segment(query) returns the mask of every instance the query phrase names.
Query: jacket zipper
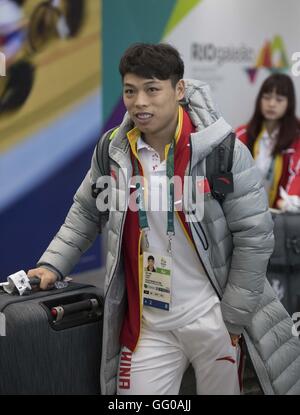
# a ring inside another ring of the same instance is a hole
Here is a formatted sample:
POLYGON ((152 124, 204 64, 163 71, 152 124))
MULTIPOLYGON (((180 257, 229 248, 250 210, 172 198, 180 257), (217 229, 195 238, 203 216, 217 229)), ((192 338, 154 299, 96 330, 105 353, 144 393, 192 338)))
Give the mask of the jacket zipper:
MULTIPOLYGON (((201 257, 196 246, 193 235, 191 229, 190 223, 188 221, 188 227, 189 227, 193 243, 194 243, 196 252, 199 259, 206 273, 207 277, 216 293, 219 299, 220 301, 221 299, 221 297, 219 293, 211 279, 207 270, 206 266, 205 266, 201 257)), ((189 140, 190 144, 190 161, 189 172, 189 176, 191 176, 192 157, 193 151, 192 147, 191 136, 189 140)), ((207 249, 205 249, 203 242, 198 232, 195 227, 194 225, 194 227, 202 243, 204 249, 207 250, 208 250, 209 247, 208 240, 204 231, 201 225, 200 223, 200 225, 201 229, 205 238, 207 242, 207 249)))
POLYGON ((193 221, 193 226, 198 236, 201 241, 203 247, 205 251, 207 251, 209 247, 208 241, 205 233, 201 224, 198 221, 197 223, 201 229, 203 235, 205 239, 206 245, 204 245, 204 243, 200 234, 196 226, 196 223, 195 225, 193 221))
POLYGON ((143 280, 143 275, 141 276, 141 272, 143 272, 140 268, 140 252, 142 236, 142 232, 140 230, 138 249, 138 273, 139 291, 139 295, 140 315, 140 321, 139 334, 138 338, 136 342, 135 348, 133 352, 135 351, 138 345, 140 339, 141 333, 142 320, 143 304, 143 281, 142 283, 142 287, 140 287, 140 279, 142 278, 143 280))
POLYGON ((113 271, 111 275, 113 276, 110 279, 110 281, 105 294, 104 299, 105 300, 109 291, 109 289, 111 285, 116 269, 119 263, 120 256, 121 252, 121 248, 120 246, 122 241, 123 229, 125 221, 126 213, 128 211, 125 211, 123 215, 121 227, 120 234, 119 242, 118 247, 118 254, 115 266, 113 271))
MULTIPOLYGON (((129 197, 128 199, 128 203, 125 210, 124 211, 122 219, 121 227, 120 231, 120 235, 118 247, 118 254, 114 269, 112 273, 110 274, 113 276, 111 276, 109 284, 106 290, 106 292, 104 296, 104 301, 105 301, 115 274, 116 269, 119 263, 119 261, 121 254, 121 246, 123 234, 123 230, 128 207, 129 201, 129 197)), ((119 167, 121 170, 120 166, 119 167)))
MULTIPOLYGON (((191 230, 191 233, 193 244, 194 242, 196 252, 199 259, 202 265, 204 270, 205 270, 207 277, 216 293, 219 299, 220 301, 221 299, 221 297, 219 293, 211 279, 208 272, 206 267, 205 266, 201 257, 198 252, 197 247, 196 249, 196 244, 194 240, 194 238, 191 230)), ((188 225, 190 229, 190 231, 191 229, 190 225, 188 225)))

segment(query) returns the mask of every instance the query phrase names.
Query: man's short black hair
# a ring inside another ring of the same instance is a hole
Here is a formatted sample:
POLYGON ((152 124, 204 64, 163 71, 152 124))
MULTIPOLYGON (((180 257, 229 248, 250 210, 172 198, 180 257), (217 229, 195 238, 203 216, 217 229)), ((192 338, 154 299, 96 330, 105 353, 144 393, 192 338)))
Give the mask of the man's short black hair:
POLYGON ((171 45, 162 43, 158 44, 136 43, 129 47, 125 52, 120 61, 119 67, 119 71, 123 80, 126 73, 131 73, 143 78, 149 79, 156 78, 160 80, 165 80, 170 79, 174 88, 178 81, 183 78, 184 70, 184 64, 178 51, 173 47, 171 45))
POLYGON ((153 260, 155 260, 153 256, 151 255, 149 256, 148 257, 148 261, 151 260, 155 261, 153 260))

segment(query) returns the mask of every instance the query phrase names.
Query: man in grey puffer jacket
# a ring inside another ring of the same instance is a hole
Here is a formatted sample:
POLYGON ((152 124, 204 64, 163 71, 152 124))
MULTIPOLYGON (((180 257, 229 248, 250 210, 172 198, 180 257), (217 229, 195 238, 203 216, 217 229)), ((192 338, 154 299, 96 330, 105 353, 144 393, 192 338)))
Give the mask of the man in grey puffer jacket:
MULTIPOLYGON (((208 182, 204 180, 204 213, 188 223, 186 210, 166 220, 167 212, 146 212, 146 222, 141 207, 138 213, 121 206, 110 212, 108 226, 108 250, 106 266, 105 298, 101 376, 101 392, 107 394, 120 393, 147 394, 178 393, 181 378, 187 363, 191 361, 195 369, 198 393, 217 394, 237 394, 237 349, 241 333, 245 340, 262 388, 266 394, 300 394, 300 342, 292 333, 293 322, 276 297, 265 277, 268 260, 273 248, 272 220, 268 210, 267 200, 251 155, 241 142, 235 141, 232 170, 234 189, 221 204, 211 195, 208 182), (146 259, 150 255, 161 261, 161 268, 166 267, 172 283, 166 282, 163 272, 147 273, 139 261, 141 251, 146 259), (142 287, 145 281, 151 286, 153 279, 164 291, 159 302, 142 287)), ((132 185, 131 177, 139 173, 150 179, 150 171, 158 177, 173 170, 173 175, 199 177, 206 175, 206 158, 233 130, 214 109, 207 86, 198 81, 182 80, 183 64, 176 50, 168 45, 152 45, 138 44, 126 51, 119 65, 124 87, 123 96, 128 112, 119 128, 113 132, 109 152, 112 177, 119 177, 113 183, 117 200, 124 202, 132 185)), ((97 235, 100 214, 90 189, 100 176, 96 149, 90 170, 78 190, 65 222, 38 263, 38 268, 29 271, 28 276, 41 276, 41 288, 45 289, 58 278, 68 274, 97 235)), ((174 195, 167 193, 171 201, 174 195)))

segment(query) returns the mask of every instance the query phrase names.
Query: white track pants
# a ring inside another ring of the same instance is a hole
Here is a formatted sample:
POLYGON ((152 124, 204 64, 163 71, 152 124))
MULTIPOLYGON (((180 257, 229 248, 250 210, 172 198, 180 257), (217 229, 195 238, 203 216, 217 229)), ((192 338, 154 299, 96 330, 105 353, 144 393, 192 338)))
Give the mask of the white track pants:
POLYGON ((197 386, 197 394, 204 395, 239 395, 240 391, 238 378, 237 349, 232 346, 230 337, 222 317, 219 303, 216 303, 210 311, 197 320, 186 326, 170 331, 155 331, 143 325, 138 346, 135 353, 123 346, 120 356, 118 375, 118 394, 123 395, 178 395, 183 375, 190 361, 194 368, 197 386))

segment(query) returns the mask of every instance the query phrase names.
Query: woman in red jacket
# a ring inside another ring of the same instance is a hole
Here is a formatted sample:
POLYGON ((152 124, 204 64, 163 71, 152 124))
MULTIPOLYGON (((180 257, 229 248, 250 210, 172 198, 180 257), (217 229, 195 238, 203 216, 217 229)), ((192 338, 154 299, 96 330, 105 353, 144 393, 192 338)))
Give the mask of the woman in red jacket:
POLYGON ((295 114, 295 108, 296 104, 294 87, 291 78, 284 74, 277 73, 268 77, 264 82, 257 97, 254 113, 248 124, 237 129, 237 136, 243 143, 247 145, 253 156, 261 173, 269 199, 269 203, 270 207, 292 211, 296 211, 300 210, 300 124, 295 114))

